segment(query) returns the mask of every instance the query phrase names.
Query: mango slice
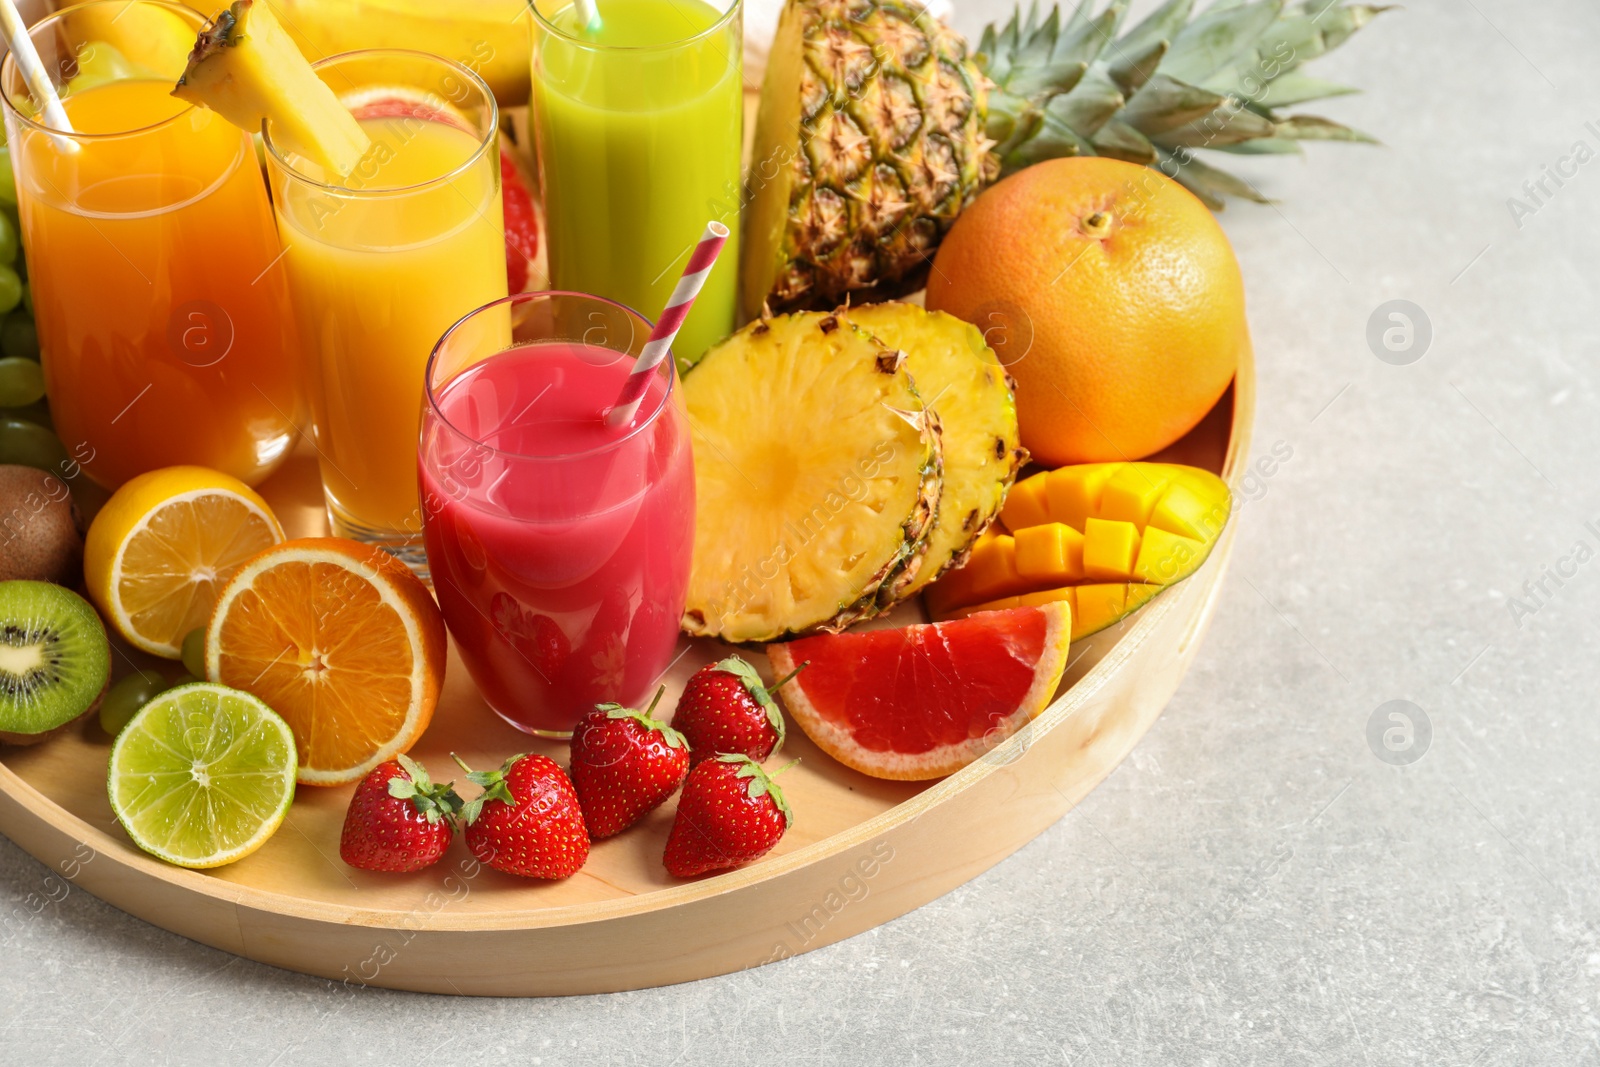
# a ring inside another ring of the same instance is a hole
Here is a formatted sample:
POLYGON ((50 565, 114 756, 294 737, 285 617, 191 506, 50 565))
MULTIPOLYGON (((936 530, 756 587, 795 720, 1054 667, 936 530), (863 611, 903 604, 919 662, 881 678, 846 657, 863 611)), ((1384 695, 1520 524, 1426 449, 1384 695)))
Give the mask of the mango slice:
POLYGON ((1073 641, 1095 633, 1138 609, 1163 589, 1190 575, 1204 562, 1230 516, 1233 502, 1226 484, 1212 472, 1175 464, 1133 462, 1076 465, 1036 474, 1013 485, 998 523, 974 544, 968 563, 935 582, 927 592, 928 609, 935 619, 955 618, 983 611, 1064 601, 1072 605, 1073 641))

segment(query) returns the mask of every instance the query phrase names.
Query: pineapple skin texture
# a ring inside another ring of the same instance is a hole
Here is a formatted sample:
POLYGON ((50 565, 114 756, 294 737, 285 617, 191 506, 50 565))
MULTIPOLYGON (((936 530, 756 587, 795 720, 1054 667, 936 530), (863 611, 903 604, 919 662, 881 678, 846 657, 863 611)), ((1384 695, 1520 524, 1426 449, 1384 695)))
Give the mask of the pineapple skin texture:
POLYGON ((892 604, 919 592, 943 572, 961 566, 971 548, 998 513, 1016 476, 1030 457, 1020 443, 1013 382, 978 327, 942 312, 893 301, 839 310, 838 315, 863 328, 889 347, 907 352, 908 366, 927 405, 939 413, 944 475, 935 528, 928 540, 928 550, 917 568, 885 586, 879 601, 892 604))
POLYGON ((883 612, 892 604, 884 589, 917 573, 934 525, 943 478, 938 421, 925 409, 900 352, 889 350, 866 332, 835 315, 810 312, 755 321, 712 350, 683 378, 685 403, 694 437, 697 507, 691 581, 682 627, 686 633, 735 643, 760 642, 808 632, 834 632, 883 612))
POLYGON ((764 292, 773 309, 834 307, 854 292, 859 300, 888 299, 921 288, 938 243, 958 215, 999 172, 984 130, 987 82, 962 37, 917 6, 897 0, 801 0, 789 3, 773 52, 798 50, 800 111, 797 130, 779 131, 778 102, 763 96, 756 145, 776 145, 775 160, 787 160, 786 181, 764 183, 753 196, 788 196, 781 234, 750 234, 746 255, 768 257, 774 276, 767 290, 747 282, 746 315, 755 315, 764 292))

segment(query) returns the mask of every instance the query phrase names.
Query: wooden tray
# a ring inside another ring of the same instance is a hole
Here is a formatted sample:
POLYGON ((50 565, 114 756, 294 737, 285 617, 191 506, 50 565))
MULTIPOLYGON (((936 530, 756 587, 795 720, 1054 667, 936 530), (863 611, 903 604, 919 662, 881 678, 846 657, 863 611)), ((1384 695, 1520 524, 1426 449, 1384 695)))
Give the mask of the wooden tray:
MULTIPOLYGON (((1062 693, 1028 728, 955 776, 932 783, 885 783, 842 768, 795 730, 786 754, 803 758, 782 780, 797 820, 773 854, 747 868, 683 884, 667 877, 660 860, 674 805, 670 802, 637 829, 596 845, 585 868, 565 883, 531 883, 478 866, 458 840, 440 866, 410 876, 375 875, 347 868, 336 854, 350 788, 301 788, 283 827, 263 849, 233 866, 203 873, 171 867, 134 848, 113 820, 104 783, 110 741, 93 722, 36 748, 0 750, 0 830, 64 878, 139 918, 209 945, 259 961, 358 985, 474 995, 581 994, 673 983, 748 968, 841 940, 920 906, 987 870, 1057 820, 1117 766, 1160 713, 1194 656, 1229 557, 1236 523, 1229 523, 1205 566, 1124 622, 1074 646, 1062 693)), ((564 746, 528 739, 490 713, 452 652, 441 709, 413 755, 444 776, 453 748, 475 766, 496 765, 509 753, 533 749, 565 761, 564 746)), ((1161 457, 1218 470, 1234 487, 1247 462, 1254 401, 1253 363, 1245 352, 1235 384, 1198 428, 1161 457)), ((305 448, 262 489, 293 536, 325 529, 313 455, 305 448)), ((670 672, 668 708, 690 672, 723 650, 698 641, 670 672)), ((917 621, 919 608, 906 607, 895 623, 917 621)), ((141 656, 119 655, 119 675, 141 656)))

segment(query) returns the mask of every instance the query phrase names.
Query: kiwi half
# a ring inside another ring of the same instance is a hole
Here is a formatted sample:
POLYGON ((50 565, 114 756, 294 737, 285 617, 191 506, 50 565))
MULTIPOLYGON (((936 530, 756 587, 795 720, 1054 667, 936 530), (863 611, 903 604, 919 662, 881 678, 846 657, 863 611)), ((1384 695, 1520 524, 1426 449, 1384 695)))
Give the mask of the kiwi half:
POLYGON ((96 707, 110 682, 110 650, 105 628, 93 608, 82 597, 63 587, 37 580, 0 581, 0 741, 15 744, 35 744, 96 707))

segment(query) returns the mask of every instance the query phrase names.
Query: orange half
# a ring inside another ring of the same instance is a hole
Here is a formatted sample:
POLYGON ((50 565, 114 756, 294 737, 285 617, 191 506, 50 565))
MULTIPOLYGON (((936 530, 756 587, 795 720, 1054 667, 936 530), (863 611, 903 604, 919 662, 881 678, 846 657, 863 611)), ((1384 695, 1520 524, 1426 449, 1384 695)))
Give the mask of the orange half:
POLYGON ((445 674, 447 642, 443 619, 427 588, 402 564, 378 548, 338 538, 309 538, 285 542, 250 559, 224 588, 211 619, 207 637, 207 672, 210 680, 257 695, 289 724, 298 748, 300 782, 321 786, 357 781, 378 764, 410 749, 430 722, 445 674))

